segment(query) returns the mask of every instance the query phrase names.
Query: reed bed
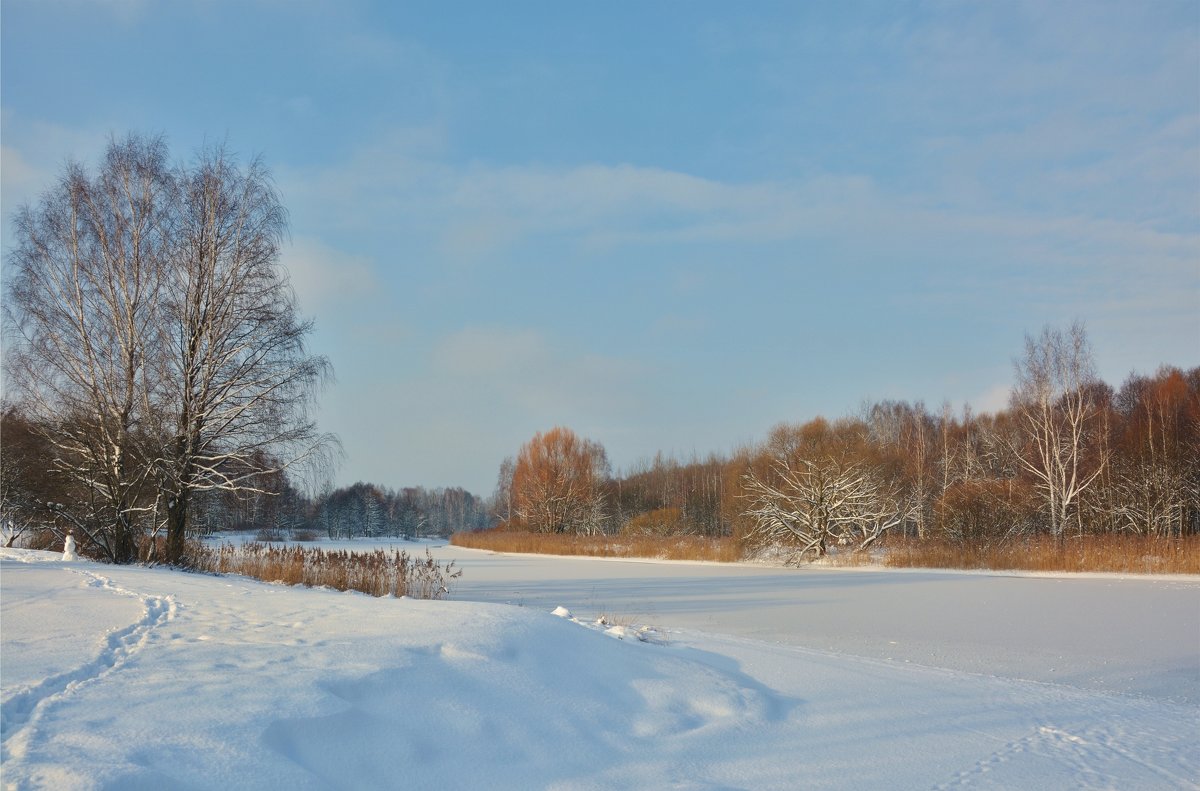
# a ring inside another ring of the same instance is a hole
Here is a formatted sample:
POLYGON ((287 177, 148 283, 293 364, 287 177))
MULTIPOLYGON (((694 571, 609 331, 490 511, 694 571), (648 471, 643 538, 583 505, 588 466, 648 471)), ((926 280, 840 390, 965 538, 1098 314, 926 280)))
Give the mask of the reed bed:
MULTIPOLYGON (((1109 572, 1143 574, 1200 574, 1200 536, 1165 538, 1125 535, 1067 537, 1060 541, 1046 536, 986 544, 935 539, 916 540, 891 537, 868 552, 835 553, 819 561, 822 565, 854 567, 879 564, 891 567, 1041 571, 1052 572, 1109 572)), ((451 538, 452 545, 501 552, 583 556, 694 560, 732 562, 745 559, 742 545, 733 538, 708 538, 693 536, 644 537, 602 536, 483 531, 455 533, 451 538)))
POLYGON ((981 543, 932 540, 889 540, 882 555, 884 564, 893 567, 1043 571, 1050 572, 1110 572, 1144 574, 1200 574, 1200 536, 1173 538, 1121 535, 1067 537, 1060 541, 1049 537, 1039 537, 1002 543, 981 543))
POLYGON ((427 548, 424 558, 411 556, 405 551, 376 549, 366 552, 338 550, 329 551, 311 547, 281 546, 259 543, 236 545, 227 543, 218 546, 200 545, 191 554, 191 565, 195 570, 224 574, 239 574, 270 582, 313 587, 326 587, 341 591, 354 590, 378 597, 390 596, 426 599, 443 599, 449 594, 450 586, 462 573, 453 562, 442 564, 434 560, 427 548))
POLYGON ((450 542, 457 546, 501 552, 604 557, 733 562, 741 559, 742 553, 739 544, 733 538, 709 538, 696 536, 642 537, 511 532, 478 531, 452 534, 450 542))

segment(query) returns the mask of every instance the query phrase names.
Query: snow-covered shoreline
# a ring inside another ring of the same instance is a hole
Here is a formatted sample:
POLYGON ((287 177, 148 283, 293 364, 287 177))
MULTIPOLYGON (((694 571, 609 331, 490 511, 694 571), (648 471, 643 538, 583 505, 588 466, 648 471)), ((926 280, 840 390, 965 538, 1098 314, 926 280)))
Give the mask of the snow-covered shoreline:
MULTIPOLYGON (((842 566, 835 563, 813 562, 797 566, 789 565, 783 561, 768 558, 734 561, 722 561, 636 557, 611 557, 499 551, 457 546, 442 538, 426 538, 410 540, 395 538, 365 538, 331 540, 324 538, 306 542, 286 540, 272 543, 285 543, 316 547, 327 550, 368 551, 377 548, 389 550, 422 551, 427 547, 433 550, 449 546, 459 551, 514 557, 580 559, 608 562, 668 565, 790 569, 802 571, 865 572, 998 576, 1003 577, 1154 580, 1172 582, 1188 582, 1200 585, 1200 574, 1177 574, 1106 572, 1042 571, 1014 569, 957 569, 926 567, 898 567, 872 563, 842 566)), ((241 543, 258 540, 251 533, 215 533, 208 539, 218 543, 226 541, 241 543)))
MULTIPOLYGON (((729 579, 715 569, 502 558, 446 549, 439 559, 463 559, 467 573, 454 601, 390 600, 168 570, 62 562, 58 554, 0 550, 4 784, 13 788, 487 788, 492 789, 1074 787, 1192 788, 1200 777, 1194 726, 1200 706, 1079 686, 973 673, 790 643, 794 610, 761 600, 762 594, 786 598, 776 570, 744 569, 729 579), (621 640, 554 615, 541 604, 575 584, 580 600, 605 577, 644 601, 657 596, 663 640, 621 640), (773 638, 723 632, 721 606, 743 619, 737 585, 751 585, 764 623, 775 622, 773 638), (503 586, 522 585, 526 607, 467 600, 503 596, 503 586), (706 606, 714 617, 708 629, 695 614, 706 606), (725 584, 719 599, 696 598, 725 584)), ((812 587, 804 607, 839 608, 835 597, 883 583, 869 576, 840 577, 841 589, 812 587)), ((1077 586, 1074 582, 969 579, 963 585, 1077 586)), ((1117 586, 1186 596, 1190 607, 1196 585, 1117 586)), ((1112 580, 1078 581, 1097 597, 1112 580)), ((922 591, 919 577, 905 576, 904 585, 922 591)), ((791 573, 805 582, 835 576, 791 573)), ((1119 611, 1110 622, 1126 629, 1119 611)))
MULTIPOLYGON (((455 546, 465 551, 516 557, 541 557, 565 559, 585 558, 596 561, 728 567, 791 569, 799 571, 868 572, 995 576, 1002 577, 1154 580, 1173 582, 1189 582, 1200 585, 1200 575, 1188 574, 1174 574, 1107 572, 1039 571, 1015 569, 954 569, 930 567, 899 567, 868 563, 842 566, 835 563, 813 562, 797 566, 778 561, 766 559, 735 561, 720 561, 635 557, 608 557, 585 555, 561 555, 549 553, 532 553, 508 552, 455 546)), ((430 547, 454 546, 444 541, 430 543, 430 547)))

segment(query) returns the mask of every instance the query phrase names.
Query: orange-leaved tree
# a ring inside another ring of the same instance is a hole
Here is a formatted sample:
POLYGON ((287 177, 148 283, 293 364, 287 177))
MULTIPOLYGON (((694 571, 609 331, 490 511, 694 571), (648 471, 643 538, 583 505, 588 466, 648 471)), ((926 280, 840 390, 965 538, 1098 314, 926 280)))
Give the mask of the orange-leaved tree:
POLYGON ((511 489, 513 511, 511 525, 535 532, 595 534, 602 531, 606 518, 604 497, 609 468, 606 452, 599 443, 580 437, 568 428, 556 427, 544 433, 538 433, 521 448, 513 469, 511 489))

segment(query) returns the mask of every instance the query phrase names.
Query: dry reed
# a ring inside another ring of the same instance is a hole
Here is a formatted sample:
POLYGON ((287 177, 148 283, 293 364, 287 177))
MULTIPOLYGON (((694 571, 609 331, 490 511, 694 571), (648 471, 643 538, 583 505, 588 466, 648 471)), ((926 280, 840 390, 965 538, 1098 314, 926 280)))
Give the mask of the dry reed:
POLYGON ((627 558, 640 558, 732 562, 741 559, 741 548, 733 538, 709 538, 696 536, 639 537, 596 535, 587 535, 484 531, 480 532, 459 532, 451 536, 451 543, 458 546, 501 552, 627 558))
POLYGON ((434 561, 427 548, 423 559, 399 550, 388 551, 380 549, 364 552, 328 551, 317 548, 294 546, 280 546, 252 543, 236 546, 228 543, 219 546, 197 545, 191 553, 191 567, 196 570, 224 574, 239 574, 270 582, 330 588, 341 591, 354 590, 376 596, 405 596, 424 599, 440 599, 448 595, 451 583, 463 574, 452 561, 444 565, 434 561))
MULTIPOLYGON (((1048 537, 998 543, 976 543, 929 539, 924 540, 893 538, 869 552, 833 554, 822 562, 834 566, 860 566, 878 563, 892 567, 1045 571, 1050 572, 1109 572, 1147 574, 1200 574, 1200 536, 1169 539, 1124 535, 1069 537, 1060 542, 1048 537)), ((451 537, 452 545, 501 552, 583 556, 697 560, 731 562, 744 559, 742 547, 734 538, 707 538, 692 536, 643 537, 591 536, 521 532, 458 532, 451 537)))
POLYGON ((1200 574, 1200 536, 1169 538, 1121 535, 1067 537, 1060 541, 1046 537, 1000 543, 977 543, 931 540, 888 540, 884 556, 886 566, 961 569, 1014 570, 1057 572, 1110 572, 1144 574, 1200 574))

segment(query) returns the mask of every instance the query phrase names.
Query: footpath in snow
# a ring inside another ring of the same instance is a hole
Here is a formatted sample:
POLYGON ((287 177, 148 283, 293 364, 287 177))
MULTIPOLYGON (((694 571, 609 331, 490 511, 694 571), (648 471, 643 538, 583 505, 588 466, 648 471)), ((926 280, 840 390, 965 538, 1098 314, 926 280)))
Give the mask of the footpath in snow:
MULTIPOLYGON (((785 623, 797 609, 835 606, 835 591, 819 589, 807 604, 788 598, 743 630, 723 629, 723 612, 768 607, 773 583, 724 593, 662 574, 662 567, 642 563, 642 577, 623 571, 580 581, 582 600, 611 596, 598 580, 617 578, 657 609, 657 631, 640 640, 633 624, 597 627, 565 598, 580 624, 544 601, 561 591, 547 575, 519 565, 487 574, 468 565, 455 601, 396 600, 153 569, 64 562, 47 553, 0 549, 0 696, 5 788, 335 788, 640 789, 947 788, 1195 788, 1200 776, 1196 735, 1200 706, 1161 695, 1112 693, 1109 678, 1063 685, 919 664, 798 643, 803 635, 785 623), (519 594, 523 606, 460 600, 519 594)), ((1149 676, 1170 664, 1174 644, 1165 636, 1149 676)), ((1177 582, 1173 595, 1195 605, 1200 586, 1177 582)), ((1131 684, 1152 691, 1164 686, 1153 680, 1131 684)))

